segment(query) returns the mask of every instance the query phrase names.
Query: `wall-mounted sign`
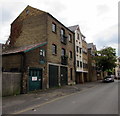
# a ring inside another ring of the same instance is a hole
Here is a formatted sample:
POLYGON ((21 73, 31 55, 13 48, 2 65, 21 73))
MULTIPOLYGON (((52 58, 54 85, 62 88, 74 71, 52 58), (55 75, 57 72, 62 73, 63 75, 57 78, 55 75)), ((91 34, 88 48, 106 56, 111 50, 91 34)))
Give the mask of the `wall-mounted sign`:
POLYGON ((37 77, 32 77, 32 81, 37 81, 37 77))

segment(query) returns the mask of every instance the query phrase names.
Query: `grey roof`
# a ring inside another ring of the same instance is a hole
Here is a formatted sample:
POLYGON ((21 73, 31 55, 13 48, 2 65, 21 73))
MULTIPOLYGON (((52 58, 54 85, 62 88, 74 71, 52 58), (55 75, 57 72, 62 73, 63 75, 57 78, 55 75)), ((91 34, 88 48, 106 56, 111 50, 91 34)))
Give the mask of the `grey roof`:
MULTIPOLYGON (((75 30, 80 26, 78 25, 73 25, 75 26, 71 26, 67 28, 69 29, 74 32, 75 32, 75 30)), ((81 35, 85 38, 85 37, 81 32, 80 30, 81 35)))
POLYGON ((96 50, 96 45, 95 45, 92 43, 88 43, 87 46, 88 50, 90 48, 94 48, 92 49, 96 50))
POLYGON ((88 43, 87 46, 87 48, 92 48, 93 47, 93 43, 88 43))
POLYGON ((70 30, 74 32, 79 25, 76 25, 68 27, 70 30))

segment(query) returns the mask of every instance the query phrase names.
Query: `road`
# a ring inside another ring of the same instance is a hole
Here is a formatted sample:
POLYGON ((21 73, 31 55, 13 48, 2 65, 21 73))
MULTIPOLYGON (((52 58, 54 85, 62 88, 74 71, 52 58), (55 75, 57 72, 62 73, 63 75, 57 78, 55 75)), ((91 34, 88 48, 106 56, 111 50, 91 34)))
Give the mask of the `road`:
POLYGON ((21 114, 118 114, 118 82, 116 81, 112 83, 102 83, 92 88, 88 89, 84 91, 81 91, 77 93, 72 94, 68 96, 65 96, 61 98, 53 100, 50 102, 40 105, 35 108, 31 110, 27 110, 27 109, 20 113, 21 114))

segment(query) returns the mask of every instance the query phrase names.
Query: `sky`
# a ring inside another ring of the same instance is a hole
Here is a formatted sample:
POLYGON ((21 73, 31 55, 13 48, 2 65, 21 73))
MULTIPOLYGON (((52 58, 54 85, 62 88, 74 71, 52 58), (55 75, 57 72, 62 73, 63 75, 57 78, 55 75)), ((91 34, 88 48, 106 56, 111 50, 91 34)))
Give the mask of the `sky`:
POLYGON ((99 51, 101 48, 112 46, 110 47, 116 48, 117 55, 118 53, 118 4, 119 0, 0 0, 0 43, 5 43, 8 38, 10 34, 10 25, 25 8, 28 5, 50 13, 50 14, 56 18, 63 24, 67 27, 75 25, 79 25, 80 27, 81 32, 85 35, 87 43, 94 43, 99 51))

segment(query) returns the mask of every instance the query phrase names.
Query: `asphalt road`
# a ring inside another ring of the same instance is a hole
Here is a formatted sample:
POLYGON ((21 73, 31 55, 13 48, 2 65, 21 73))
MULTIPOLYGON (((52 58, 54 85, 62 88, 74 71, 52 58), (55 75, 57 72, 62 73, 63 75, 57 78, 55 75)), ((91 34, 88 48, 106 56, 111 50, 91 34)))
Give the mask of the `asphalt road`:
POLYGON ((27 110, 27 109, 23 112, 20 113, 23 114, 118 114, 118 82, 116 81, 112 83, 102 83, 92 88, 82 91, 79 92, 68 96, 53 100, 53 101, 40 105, 37 107, 31 110, 27 110))

